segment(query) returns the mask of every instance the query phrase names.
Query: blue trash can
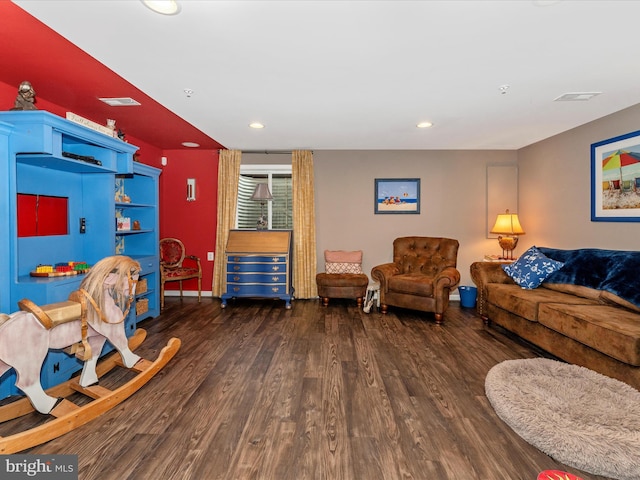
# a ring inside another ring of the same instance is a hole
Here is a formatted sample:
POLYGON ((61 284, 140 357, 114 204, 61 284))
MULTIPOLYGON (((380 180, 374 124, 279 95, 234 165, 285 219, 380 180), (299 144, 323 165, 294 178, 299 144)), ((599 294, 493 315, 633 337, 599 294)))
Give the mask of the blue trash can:
POLYGON ((477 292, 477 288, 470 286, 459 286, 458 288, 460 296, 460 303, 462 307, 469 308, 473 308, 476 306, 477 292))

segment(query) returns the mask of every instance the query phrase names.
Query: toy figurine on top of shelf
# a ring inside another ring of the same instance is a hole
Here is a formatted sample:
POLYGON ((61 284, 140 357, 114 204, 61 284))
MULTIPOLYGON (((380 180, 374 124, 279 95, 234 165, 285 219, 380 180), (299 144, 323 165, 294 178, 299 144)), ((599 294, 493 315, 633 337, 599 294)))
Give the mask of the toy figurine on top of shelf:
POLYGON ((112 131, 112 135, 114 138, 118 138, 115 125, 116 124, 116 120, 114 119, 107 119, 106 126, 112 131))
POLYGON ((29 81, 23 81, 18 88, 18 94, 15 101, 15 106, 11 110, 17 111, 24 110, 37 110, 37 107, 34 105, 36 93, 29 81))

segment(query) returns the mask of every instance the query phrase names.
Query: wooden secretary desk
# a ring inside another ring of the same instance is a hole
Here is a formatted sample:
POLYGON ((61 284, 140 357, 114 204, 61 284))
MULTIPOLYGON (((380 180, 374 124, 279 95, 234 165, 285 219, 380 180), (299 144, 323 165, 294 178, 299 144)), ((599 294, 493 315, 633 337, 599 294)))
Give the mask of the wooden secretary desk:
POLYGON ((288 230, 230 230, 224 259, 225 263, 224 292, 221 297, 223 309, 227 304, 227 300, 238 297, 253 298, 276 298, 284 300, 286 309, 291 308, 291 301, 293 292, 292 285, 291 255, 292 245, 292 232, 288 230))

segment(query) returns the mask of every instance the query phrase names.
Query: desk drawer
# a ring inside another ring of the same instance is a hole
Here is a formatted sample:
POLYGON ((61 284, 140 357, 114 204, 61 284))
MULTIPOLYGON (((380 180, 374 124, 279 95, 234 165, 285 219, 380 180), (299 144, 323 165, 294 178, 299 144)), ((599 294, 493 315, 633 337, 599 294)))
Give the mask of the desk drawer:
POLYGON ((276 285, 246 284, 227 284, 227 294, 233 296, 247 296, 266 297, 287 294, 287 286, 283 284, 276 285))
POLYGON ((280 283, 285 284, 287 280, 287 275, 284 273, 280 274, 262 273, 227 273, 227 283, 238 283, 242 284, 251 283, 258 283, 269 284, 280 283))
POLYGON ((240 272, 257 273, 286 273, 287 269, 287 263, 235 263, 229 262, 227 265, 227 272, 228 274, 240 272))
POLYGON ((282 256, 275 255, 271 256, 261 255, 228 255, 227 261, 230 263, 286 263, 288 257, 281 255, 282 256))

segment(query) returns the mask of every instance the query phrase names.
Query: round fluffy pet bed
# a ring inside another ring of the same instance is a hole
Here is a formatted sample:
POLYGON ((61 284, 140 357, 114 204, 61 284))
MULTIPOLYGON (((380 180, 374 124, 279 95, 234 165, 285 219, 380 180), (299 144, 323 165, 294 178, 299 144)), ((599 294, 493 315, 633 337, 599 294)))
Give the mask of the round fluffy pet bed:
POLYGON ((559 462, 594 474, 622 480, 640 480, 640 392, 626 384, 582 367, 544 358, 505 361, 495 366, 488 372, 485 383, 486 395, 499 417, 525 440, 559 462))

